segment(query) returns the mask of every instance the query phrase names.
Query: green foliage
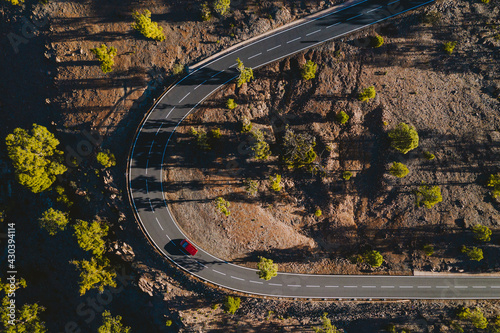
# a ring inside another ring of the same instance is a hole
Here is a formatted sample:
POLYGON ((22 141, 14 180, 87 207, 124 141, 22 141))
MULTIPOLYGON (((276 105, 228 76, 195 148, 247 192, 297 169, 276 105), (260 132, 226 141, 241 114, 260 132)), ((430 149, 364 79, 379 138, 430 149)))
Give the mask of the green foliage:
POLYGON ((394 176, 400 178, 404 178, 409 172, 409 170, 405 164, 397 162, 393 162, 393 163, 389 170, 389 173, 394 176))
POLYGON ((135 21, 132 25, 132 28, 139 32, 147 38, 153 39, 159 41, 165 41, 165 36, 163 33, 163 28, 158 26, 158 23, 151 21, 151 13, 149 10, 145 10, 141 13, 135 10, 132 15, 135 21))
POLYGON ((370 43, 373 48, 376 48, 380 47, 384 44, 384 40, 382 36, 376 35, 371 37, 370 43))
POLYGON ((460 333, 464 333, 464 330, 457 322, 453 321, 450 323, 450 327, 454 330, 454 332, 460 333))
POLYGON ((115 47, 110 47, 108 50, 108 47, 104 44, 102 44, 101 47, 97 47, 89 50, 95 54, 97 58, 100 63, 100 67, 103 73, 107 73, 113 71, 112 66, 113 68, 114 62, 114 58, 117 54, 117 51, 115 47))
POLYGON ((485 242, 490 242, 492 233, 491 229, 486 226, 485 226, 478 224, 474 226, 473 225, 472 230, 474 234, 474 238, 478 241, 485 242))
POLYGON ((493 187, 492 194, 493 197, 496 198, 500 197, 500 173, 496 173, 498 174, 491 174, 487 184, 488 187, 493 187))
POLYGON ((208 4, 209 3, 203 3, 201 6, 201 12, 200 14, 202 21, 208 21, 211 19, 212 15, 210 8, 208 4))
POLYGON ((217 197, 215 200, 216 205, 218 210, 226 216, 226 217, 230 215, 231 213, 229 210, 230 204, 229 202, 225 200, 221 197, 217 197))
POLYGON ((374 250, 369 250, 371 251, 367 251, 364 255, 364 259, 366 263, 373 267, 380 267, 382 264, 384 260, 383 256, 378 251, 374 250))
POLYGON ((173 65, 172 70, 172 74, 177 76, 183 74, 185 69, 185 66, 179 63, 177 63, 173 65))
POLYGON ((430 161, 431 160, 435 159, 435 155, 431 153, 428 151, 424 151, 423 154, 424 158, 425 158, 430 161))
POLYGON ((254 140, 254 142, 251 148, 252 149, 254 153, 254 157, 259 160, 264 160, 268 158, 270 154, 270 148, 269 144, 265 141, 263 132, 260 130, 256 130, 251 132, 250 132, 254 140))
POLYGON ((259 182, 255 180, 250 179, 246 179, 245 182, 245 190, 249 196, 256 196, 258 192, 259 182))
POLYGON ((332 326, 331 320, 327 317, 328 315, 328 313, 324 312, 321 318, 322 326, 320 327, 313 327, 313 330, 317 333, 340 333, 340 332, 333 324, 332 326))
POLYGON ((50 188, 56 179, 56 176, 64 173, 68 169, 61 163, 63 153, 55 148, 59 145, 59 141, 43 126, 34 124, 29 134, 25 129, 15 128, 12 134, 7 135, 6 140, 7 149, 9 158, 12 160, 18 182, 35 193, 39 193, 50 188))
POLYGON ((490 2, 490 0, 481 0, 482 3, 489 4, 490 2))
POLYGON ((363 90, 358 96, 358 100, 363 101, 367 101, 370 99, 371 99, 375 98, 376 94, 376 89, 375 91, 374 85, 363 90))
POLYGON ((57 196, 56 200, 57 202, 62 204, 69 208, 73 205, 73 203, 68 197, 65 193, 65 189, 61 186, 56 186, 55 189, 56 194, 57 192, 57 196))
POLYGON ((228 99, 226 103, 226 107, 230 110, 236 109, 235 108, 239 105, 235 102, 235 100, 231 98, 229 99, 228 99))
POLYGON ((110 312, 106 310, 102 313, 102 317, 103 323, 98 329, 98 333, 129 333, 130 331, 130 327, 123 326, 121 322, 122 318, 121 316, 112 317, 110 312))
POLYGON ((487 320, 484 316, 483 312, 480 308, 476 307, 472 310, 468 308, 463 307, 458 310, 457 315, 458 319, 466 320, 470 321, 473 325, 475 327, 479 329, 486 329, 488 325, 488 321, 487 320))
POLYGON ((477 247, 467 248, 466 246, 462 246, 461 252, 466 254, 470 260, 479 261, 480 261, 484 258, 482 249, 481 249, 477 247))
POLYGON ((449 55, 451 55, 453 52, 457 44, 457 42, 453 42, 449 41, 450 42, 445 42, 443 45, 443 50, 449 55))
POLYGON ((209 138, 206 132, 203 128, 199 129, 194 129, 196 128, 192 127, 191 126, 189 134, 193 136, 195 138, 197 146, 202 150, 210 150, 211 148, 209 141, 209 138))
POLYGON ((4 0, 12 4, 13 5, 20 5, 24 3, 24 0, 4 0))
POLYGON ((315 78, 315 76, 317 69, 317 64, 310 60, 308 60, 302 68, 301 73, 302 79, 307 80, 309 80, 315 78))
POLYGON ((106 224, 95 221, 89 224, 87 221, 78 220, 74 226, 75 231, 74 234, 78 241, 79 246, 86 251, 90 251, 97 256, 102 256, 105 250, 105 242, 104 237, 107 236, 109 227, 106 224))
POLYGON ((235 313, 239 308, 241 303, 241 299, 238 297, 236 297, 228 296, 224 302, 224 309, 226 313, 235 314, 235 313))
POLYGON ((297 134, 291 129, 287 127, 282 142, 282 158, 285 164, 290 168, 299 168, 310 165, 315 160, 317 156, 314 150, 316 144, 315 137, 307 133, 301 133, 297 134))
POLYGON ((167 319, 166 322, 166 326, 169 327, 173 324, 173 321, 171 319, 167 319))
POLYGON ((245 117, 242 120, 242 126, 241 131, 242 133, 246 133, 250 132, 253 126, 253 125, 249 119, 245 117))
POLYGON ((108 259, 101 257, 92 257, 90 261, 85 260, 79 261, 71 261, 80 271, 80 276, 79 287, 80 295, 84 295, 88 290, 97 289, 101 292, 103 292, 105 286, 116 287, 116 273, 112 267, 111 267, 108 259))
POLYGON ((419 208, 422 204, 427 208, 432 208, 436 203, 442 202, 442 198, 441 191, 439 186, 433 186, 431 187, 423 183, 416 192, 416 203, 419 208))
POLYGON ((58 210, 54 210, 53 208, 50 208, 44 212, 39 220, 40 226, 46 230, 51 235, 55 235, 59 231, 64 230, 69 221, 68 218, 68 214, 58 210))
POLYGON ((396 327, 395 325, 391 323, 390 325, 389 323, 385 329, 387 332, 392 333, 397 333, 396 327))
POLYGON ((349 119, 350 118, 348 114, 343 111, 341 111, 335 116, 335 120, 340 124, 343 125, 347 123, 349 119))
POLYGON ((221 138, 222 136, 220 128, 215 128, 210 131, 210 138, 217 140, 221 138))
POLYGON ((342 174, 342 178, 347 181, 348 180, 350 180, 353 175, 352 172, 348 171, 344 171, 342 174))
POLYGON ((434 253, 434 246, 430 244, 426 244, 423 246, 423 250, 425 254, 425 255, 430 256, 432 256, 434 253))
POLYGON ((218 15, 222 16, 226 15, 230 8, 230 0, 214 0, 213 2, 213 6, 214 10, 218 15))
POLYGON ((237 87, 241 87, 244 83, 247 83, 251 81, 254 77, 252 68, 248 67, 245 67, 242 61, 238 58, 236 59, 237 63, 237 70, 239 71, 240 75, 238 76, 237 83, 237 87))
POLYGON ((113 153, 112 154, 109 150, 105 150, 107 151, 97 153, 96 158, 97 162, 103 166, 104 168, 108 168, 116 165, 116 159, 113 153))
POLYGON ((322 216, 322 212, 321 209, 318 208, 315 212, 314 214, 316 217, 320 217, 322 216))
POLYGON ((405 123, 400 123, 397 127, 390 131, 389 131, 388 135, 391 140, 391 146, 395 149, 404 154, 405 154, 414 149, 418 147, 419 141, 419 137, 417 132, 413 126, 410 126, 405 123))
POLYGON ((257 273, 260 279, 269 280, 274 277, 277 276, 278 272, 278 265, 274 264, 273 260, 264 258, 265 257, 259 256, 259 260, 260 260, 257 266, 259 271, 257 273))
POLYGON ((430 12, 426 14, 425 14, 422 19, 422 22, 426 24, 430 24, 434 26, 438 24, 441 19, 441 13, 437 12, 430 12))
POLYGON ((273 191, 278 192, 279 192, 282 190, 281 179, 281 175, 277 174, 273 175, 275 176, 269 176, 270 183, 270 187, 273 191))

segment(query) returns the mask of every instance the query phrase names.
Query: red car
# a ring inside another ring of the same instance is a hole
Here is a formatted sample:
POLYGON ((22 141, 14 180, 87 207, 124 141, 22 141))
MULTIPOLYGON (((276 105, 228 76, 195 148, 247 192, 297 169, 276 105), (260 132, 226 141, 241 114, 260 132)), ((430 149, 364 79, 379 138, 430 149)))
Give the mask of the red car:
POLYGON ((190 242, 185 239, 184 239, 180 242, 180 246, 186 250, 189 254, 194 256, 198 251, 190 242))

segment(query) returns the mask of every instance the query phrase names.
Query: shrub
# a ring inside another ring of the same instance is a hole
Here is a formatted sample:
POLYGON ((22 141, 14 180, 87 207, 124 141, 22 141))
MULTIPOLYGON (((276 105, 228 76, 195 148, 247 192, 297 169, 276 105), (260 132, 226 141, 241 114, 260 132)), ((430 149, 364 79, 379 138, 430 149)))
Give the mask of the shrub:
POLYGON ((192 127, 190 129, 190 135, 194 137, 197 145, 201 150, 210 150, 211 148, 210 144, 209 143, 209 138, 206 132, 203 128, 199 129, 194 129, 196 128, 192 127))
POLYGON ((479 329, 486 329, 488 325, 488 321, 487 320, 484 316, 483 311, 479 308, 477 307, 471 310, 472 309, 462 307, 458 310, 457 315, 459 319, 466 320, 470 321, 474 326, 475 327, 479 329))
POLYGON ((321 209, 318 208, 315 212, 314 214, 316 217, 320 217, 322 216, 322 212, 321 209))
POLYGON ((270 154, 270 148, 269 144, 265 141, 263 132, 259 130, 255 130, 255 131, 250 132, 253 138, 254 142, 251 148, 254 153, 254 157, 258 160, 264 160, 268 158, 270 154))
POLYGON ((342 174, 342 178, 345 180, 351 180, 349 179, 353 176, 352 172, 348 171, 344 171, 342 174))
POLYGON ((367 251, 364 255, 364 259, 366 263, 373 267, 380 267, 382 264, 384 260, 383 256, 378 251, 374 250, 369 250, 371 251, 367 251))
POLYGON ((466 254, 470 260, 480 261, 484 258, 482 249, 476 247, 468 248, 466 246, 462 246, 461 252, 466 254))
POLYGON ((457 322, 453 321, 450 323, 450 327, 454 330, 454 332, 460 333, 464 333, 464 330, 457 322))
POLYGON ((214 11, 218 14, 222 16, 226 15, 230 7, 230 0, 214 0, 213 5, 214 11))
POLYGON ((20 5, 24 3, 24 0, 5 0, 8 2, 12 4, 13 5, 20 5))
POLYGON ((478 224, 474 226, 473 226, 472 230, 474 234, 474 238, 478 241, 485 242, 489 242, 491 239, 492 230, 486 226, 485 226, 478 224))
POLYGON ((90 49, 91 52, 95 54, 97 58, 100 63, 100 67, 103 73, 107 73, 112 71, 113 69, 112 68, 114 64, 114 59, 113 59, 117 54, 117 52, 116 48, 112 47, 108 48, 105 44, 102 44, 101 47, 97 48, 90 49))
POLYGON ((220 128, 215 128, 210 131, 210 138, 217 140, 221 138, 222 136, 220 128))
POLYGON ((449 55, 451 55, 453 52, 457 44, 457 42, 452 42, 448 41, 450 42, 445 42, 443 45, 443 50, 449 55))
POLYGON ((297 134, 291 129, 287 127, 282 142, 282 159, 289 168, 300 168, 311 164, 316 159, 317 155, 314 150, 316 144, 315 137, 307 133, 301 133, 297 134))
POLYGON ((211 19, 212 15, 209 5, 207 3, 203 3, 201 6, 201 13, 200 15, 202 20, 204 21, 208 21, 211 19))
POLYGON ((104 237, 106 237, 108 233, 109 227, 105 224, 95 221, 89 224, 88 222, 81 220, 77 220, 77 222, 74 226, 74 234, 78 241, 79 246, 86 251, 92 251, 97 257, 102 256, 105 250, 105 242, 104 237))
POLYGON ((370 99, 371 99, 375 98, 376 94, 376 91, 374 87, 372 86, 363 90, 358 96, 358 100, 363 101, 367 101, 370 99))
POLYGON ((389 170, 389 173, 394 176, 400 178, 404 178, 409 172, 409 170, 405 164, 397 162, 393 162, 393 163, 389 170))
POLYGON ((340 331, 333 325, 332 325, 331 321, 328 317, 328 313, 324 312, 321 318, 322 326, 320 327, 313 327, 313 330, 317 333, 340 333, 340 331))
POLYGON ((54 210, 53 208, 50 208, 44 212, 39 220, 40 226, 46 230, 50 235, 55 235, 59 231, 64 230, 69 221, 68 214, 58 210, 54 210))
POLYGON ((498 174, 491 174, 487 184, 488 187, 493 187, 492 194, 493 197, 496 198, 500 197, 500 173, 496 173, 498 174))
POLYGON ((239 309, 241 302, 240 298, 238 297, 236 297, 228 296, 225 301, 224 304, 224 309, 226 313, 235 314, 235 312, 239 309))
POLYGON ((167 319, 166 322, 166 326, 169 327, 173 324, 173 321, 171 319, 167 319))
POLYGON ((371 38, 370 43, 373 48, 377 48, 382 46, 384 44, 384 40, 382 36, 377 35, 372 37, 371 38))
POLYGON ((111 267, 108 259, 104 258, 97 258, 93 257, 90 261, 85 260, 79 261, 72 261, 71 263, 75 265, 80 271, 80 276, 79 287, 80 295, 84 295, 89 289, 97 289, 101 292, 103 292, 105 286, 116 287, 117 284, 115 280, 116 276, 116 272, 111 267))
POLYGON ((315 76, 317 69, 317 64, 310 60, 308 60, 304 66, 302 68, 301 73, 302 79, 307 80, 309 80, 315 78, 315 76))
POLYGON ((232 213, 229 211, 230 203, 222 198, 223 197, 217 197, 215 200, 216 205, 218 210, 227 217, 228 216, 232 213))
POLYGON ((255 180, 250 179, 246 179, 245 182, 245 190, 249 196, 256 196, 258 192, 259 182, 255 180))
POLYGON ((430 256, 432 256, 434 253, 434 246, 429 244, 427 244, 423 246, 423 250, 425 254, 425 255, 430 256))
POLYGON ((481 0, 482 3, 489 4, 490 2, 490 0, 481 0))
POLYGON ((428 151, 424 151, 423 154, 424 158, 430 161, 431 160, 435 159, 435 155, 431 153, 428 151))
POLYGON ((141 13, 136 10, 132 15, 135 21, 132 25, 132 28, 139 32, 147 38, 153 39, 159 41, 165 41, 165 36, 163 33, 163 28, 158 26, 158 23, 151 21, 151 13, 149 10, 145 10, 141 13))
POLYGON ((237 79, 237 87, 241 87, 244 83, 247 83, 251 81, 254 77, 252 68, 248 67, 245 67, 242 61, 238 58, 236 59, 237 63, 237 69, 240 73, 237 79))
POLYGON ((98 163, 102 165, 104 168, 108 168, 116 165, 116 159, 114 155, 108 150, 107 150, 103 152, 99 152, 96 156, 96 159, 98 163))
POLYGON ((106 310, 102 314, 103 323, 98 329, 98 333, 129 333, 131 328, 129 327, 124 326, 121 322, 122 318, 121 316, 112 317, 110 312, 106 310))
POLYGON ((343 111, 340 111, 336 116, 335 118, 338 123, 342 125, 346 124, 350 118, 348 114, 343 111))
POLYGON ((409 126, 404 123, 400 123, 399 125, 388 133, 388 135, 391 140, 391 146, 402 153, 405 154, 414 149, 418 147, 419 141, 419 137, 417 132, 413 126, 409 126))
POLYGON ((439 186, 433 186, 431 187, 426 184, 421 185, 416 193, 416 203, 419 208, 422 204, 427 208, 432 208, 436 203, 442 202, 442 198, 441 191, 439 186))
POLYGON ((65 190, 64 189, 62 186, 56 186, 55 189, 55 191, 57 194, 58 195, 56 199, 57 202, 62 204, 69 208, 73 205, 73 202, 69 200, 68 196, 65 194, 65 190))
POLYGON ((269 176, 270 183, 270 187, 273 191, 278 192, 279 192, 282 190, 281 179, 281 175, 277 174, 273 175, 275 176, 269 176))
POLYGON ((185 66, 179 63, 177 63, 173 65, 172 70, 172 74, 177 76, 183 74, 185 69, 185 66))
POLYGON ((246 133, 250 132, 253 126, 253 125, 249 119, 245 117, 242 120, 242 126, 241 131, 242 133, 246 133))
POLYGON ((264 258, 260 256, 259 259, 260 260, 257 266, 259 271, 257 273, 260 279, 269 280, 273 277, 277 276, 278 269, 278 265, 273 263, 273 260, 264 258))
POLYGON ((14 167, 17 180, 20 184, 28 188, 34 193, 39 193, 49 189, 56 179, 56 176, 64 173, 68 170, 62 163, 62 158, 63 152, 56 149, 59 143, 52 133, 48 131, 46 127, 34 124, 29 134, 25 129, 18 128, 14 129, 13 133, 8 135, 5 139, 9 158, 11 159, 14 167))
POLYGON ((239 105, 235 102, 235 100, 231 98, 229 99, 228 99, 226 103, 226 107, 230 110, 236 109, 235 108, 239 105))

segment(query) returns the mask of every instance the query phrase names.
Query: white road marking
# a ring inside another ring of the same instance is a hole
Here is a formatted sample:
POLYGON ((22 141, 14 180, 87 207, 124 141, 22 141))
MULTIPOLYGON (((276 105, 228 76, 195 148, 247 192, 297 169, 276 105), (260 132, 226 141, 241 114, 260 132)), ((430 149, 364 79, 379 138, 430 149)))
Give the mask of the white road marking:
POLYGON ((422 289, 429 289, 432 287, 430 286, 417 286, 417 288, 422 289))
POLYGON ((274 286, 282 286, 282 284, 270 283, 268 283, 269 285, 274 286))
POLYGON ((223 72, 225 70, 222 70, 213 75, 210 77, 212 78, 223 72))
POLYGON ((451 287, 448 286, 436 286, 436 289, 447 289, 451 287))
POLYGON ((151 144, 150 149, 148 154, 150 155, 154 144, 154 139, 151 144))
POLYGON ((236 63, 232 65, 228 68, 233 68, 237 66, 239 64, 236 63))
POLYGON ((287 41, 287 44, 291 43, 300 39, 302 38, 300 37, 298 37, 289 41, 287 41))
POLYGON ((170 111, 165 118, 168 118, 172 112, 175 108, 175 105, 170 111))
POLYGON ((363 15, 362 13, 360 14, 359 14, 353 17, 346 19, 346 21, 349 21, 353 19, 363 15))
POLYGON ((259 53, 247 58, 248 60, 256 57, 262 55, 262 52, 259 53))
POLYGON ((410 289, 414 287, 412 286, 399 286, 399 288, 406 289, 410 289))
POLYGON ((191 92, 187 93, 179 102, 180 103, 189 95, 190 95, 191 92))
POLYGON ((362 286, 362 288, 376 288, 376 286, 362 286))
POLYGON ((398 0, 394 1, 393 1, 387 4, 388 5, 394 4, 395 3, 400 1, 398 0))
POLYGON ((145 170, 145 174, 147 175, 148 171, 149 158, 148 157, 145 170))
POLYGON ((259 281, 249 280, 249 282, 257 284, 263 284, 263 282, 259 281))
POLYGON ((321 31, 321 29, 319 29, 310 33, 306 34, 306 36, 309 36, 321 31))
POLYGON ((469 287, 467 286, 454 286, 454 288, 461 289, 465 289, 469 287))
POLYGON ((301 285, 286 285, 289 287, 301 287, 301 285))
POLYGON ((337 288, 340 286, 326 285, 328 286, 324 286, 327 288, 337 288))
POLYGON ((206 268, 207 266, 198 261, 197 262, 198 264, 206 268))
POLYGON ((164 230, 159 221, 157 217, 156 216, 156 220, 162 231, 164 230))
POLYGON ((246 281, 242 278, 236 277, 234 276, 230 276, 231 278, 243 281, 246 281))
POLYGON ((489 288, 495 289, 499 289, 500 287, 500 286, 492 286, 489 288))
POLYGON ((381 288, 395 288, 395 286, 381 286, 381 288))
POLYGON ((311 288, 318 288, 321 286, 317 285, 306 285, 306 287, 311 288))
POLYGON ((162 122, 156 132, 155 136, 159 134, 158 133, 160 130, 163 124, 162 122))
POLYGON ((324 29, 327 29, 334 26, 341 24, 343 22, 338 22, 336 23, 328 26, 324 29))
POLYGON ((146 181, 146 193, 149 193, 148 184, 147 178, 145 181, 146 181))
POLYGON ((208 81, 206 80, 204 81, 194 88, 194 90, 195 90, 206 82, 208 81))
POLYGON ((365 13, 369 13, 375 11, 384 7, 383 5, 381 6, 380 6, 376 8, 370 10, 365 13))
POLYGON ((487 287, 485 286, 472 286, 472 288, 477 289, 483 289, 487 287))
POLYGON ((356 288, 359 286, 342 286, 345 288, 356 288))
POLYGON ((222 275, 226 275, 227 274, 218 271, 214 269, 212 269, 213 271, 217 273, 222 275))
POLYGON ((268 53, 270 51, 278 48, 282 46, 280 45, 282 44, 278 45, 267 50, 268 53))
POLYGON ((170 242, 171 240, 171 239, 168 235, 167 233, 166 236, 169 240, 170 242))
POLYGON ((153 213, 155 212, 152 205, 151 200, 148 198, 151 210, 153 213))

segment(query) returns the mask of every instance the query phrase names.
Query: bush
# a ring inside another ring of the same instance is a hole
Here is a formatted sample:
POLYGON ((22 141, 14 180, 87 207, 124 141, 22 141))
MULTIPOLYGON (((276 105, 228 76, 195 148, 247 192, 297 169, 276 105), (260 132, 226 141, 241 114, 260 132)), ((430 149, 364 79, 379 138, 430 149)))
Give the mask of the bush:
POLYGON ((231 99, 228 99, 226 103, 226 107, 230 110, 236 109, 235 108, 239 105, 234 101, 236 100, 229 98, 231 99))
POLYGON ((413 126, 410 126, 404 123, 400 123, 399 125, 388 133, 388 135, 391 140, 391 146, 395 149, 404 154, 405 154, 414 149, 418 147, 419 141, 419 137, 417 132, 413 126))
POLYGON ((416 203, 419 208, 422 204, 427 208, 432 208, 436 203, 442 202, 442 198, 441 191, 439 186, 435 186, 429 187, 431 186, 425 185, 421 185, 416 193, 416 203))
POLYGON ((256 196, 258 192, 258 189, 259 185, 258 181, 250 179, 246 179, 245 182, 245 190, 249 196, 256 196))
POLYGON ((322 326, 320 327, 313 327, 313 330, 317 333, 340 333, 340 331, 333 325, 332 325, 331 321, 328 317, 328 313, 324 312, 321 318, 322 326))
POLYGON ((275 176, 269 176, 270 183, 270 187, 273 191, 278 192, 279 192, 282 190, 281 179, 281 175, 277 174, 273 175, 275 176))
POLYGON ((496 198, 500 197, 500 173, 496 173, 498 174, 491 174, 487 184, 488 187, 493 187, 492 194, 493 197, 496 198))
POLYGON ((316 144, 315 137, 307 133, 301 133, 297 134, 291 129, 287 127, 282 142, 282 159, 289 168, 300 168, 311 164, 316 159, 317 155, 314 150, 316 144))
POLYGON ((461 252, 466 254, 470 260, 479 261, 480 261, 484 258, 482 249, 476 247, 468 248, 466 246, 462 246, 461 252))
POLYGON ((163 28, 158 26, 158 23, 151 21, 151 13, 149 10, 145 10, 141 13, 136 11, 132 14, 135 21, 132 25, 132 28, 139 32, 147 38, 153 39, 159 41, 165 41, 165 36, 163 33, 163 28))
POLYGON ((430 256, 432 256, 434 253, 434 246, 429 244, 427 244, 423 246, 423 250, 425 254, 425 255, 430 256))
POLYGON ((228 296, 225 301, 224 304, 224 309, 226 313, 235 314, 235 312, 239 309, 241 302, 240 298, 238 297, 236 297, 228 296))
POLYGON ((8 2, 12 4, 13 5, 20 5, 24 3, 24 0, 5 0, 8 2))
POLYGON ((457 44, 457 42, 445 42, 443 45, 443 50, 449 55, 451 55, 453 52, 457 44))
POLYGON ((351 180, 349 179, 353 176, 352 172, 348 171, 344 171, 342 174, 342 178, 345 180, 351 180))
POLYGON ((226 15, 230 7, 230 0, 214 0, 213 5, 214 11, 221 16, 222 16, 226 15))
POLYGON ((380 267, 382 264, 384 260, 383 256, 378 251, 374 250, 369 250, 371 251, 367 251, 364 255, 364 259, 366 263, 373 267, 380 267))
POLYGON ((90 261, 85 260, 79 261, 72 261, 71 263, 75 265, 80 271, 80 279, 79 283, 80 287, 79 291, 82 296, 89 290, 93 289, 97 289, 101 292, 103 292, 105 286, 116 287, 117 284, 115 280, 116 276, 116 272, 111 267, 108 259, 104 258, 97 258, 93 257, 90 261))
POLYGON ((474 234, 474 238, 478 241, 485 242, 489 242, 491 239, 492 230, 486 226, 481 225, 477 225, 473 226, 472 230, 474 234))
POLYGON ((92 251, 97 257, 102 256, 105 250, 105 242, 104 237, 106 237, 108 233, 109 227, 105 224, 95 221, 89 224, 88 222, 82 220, 78 220, 74 226, 74 234, 78 241, 79 246, 86 251, 92 251))
POLYGON ((130 327, 123 326, 121 322, 122 318, 121 316, 112 317, 110 312, 106 310, 102 314, 103 324, 98 329, 98 333, 129 333, 130 331, 130 327))
POLYGON ((242 133, 246 133, 250 132, 253 126, 253 125, 249 119, 245 117, 242 120, 242 126, 241 131, 242 133))
POLYGON ((462 307, 463 308, 459 309, 457 315, 459 319, 466 320, 470 321, 474 326, 475 327, 479 329, 486 329, 488 325, 488 321, 487 320, 484 316, 483 311, 479 308, 477 307, 472 310, 471 309, 462 307))
POLYGON ((348 114, 343 111, 341 111, 335 116, 335 120, 340 124, 343 125, 347 123, 349 119, 350 118, 348 114))
POLYGON ((173 324, 173 321, 171 319, 167 319, 166 322, 166 326, 169 327, 173 324))
POLYGON ((251 81, 254 77, 252 68, 248 67, 245 67, 242 61, 238 58, 236 59, 237 63, 237 69, 240 73, 237 79, 237 87, 241 87, 244 83, 247 83, 251 81))
POLYGON ((208 21, 211 19, 212 15, 209 5, 207 3, 203 3, 201 6, 201 13, 200 15, 202 20, 204 21, 208 21))
POLYGON ((394 176, 400 178, 404 178, 409 172, 409 170, 405 164, 397 162, 393 162, 393 163, 389 170, 389 173, 394 176))
POLYGON ((199 149, 204 150, 211 150, 211 147, 209 142, 209 138, 206 132, 203 128, 199 129, 194 129, 196 128, 192 127, 191 126, 189 134, 194 137, 197 145, 199 149))
POLYGON ((431 160, 435 159, 435 155, 431 153, 428 151, 424 151, 423 154, 424 158, 430 161, 431 160))
POLYGON ((97 48, 90 49, 91 52, 95 54, 97 58, 100 63, 100 67, 103 73, 107 73, 112 71, 113 69, 112 68, 114 64, 114 61, 113 57, 117 55, 117 51, 116 48, 112 47, 108 48, 105 44, 102 44, 101 47, 97 48))
POLYGON ((55 189, 56 194, 57 192, 57 196, 56 200, 57 202, 62 204, 69 208, 73 205, 73 202, 69 200, 68 196, 65 193, 65 189, 61 186, 56 186, 55 189))
POLYGON ((210 138, 216 140, 220 139, 222 136, 220 128, 215 128, 210 131, 210 138))
POLYGON ((14 167, 17 180, 20 184, 28 188, 34 193, 40 193, 50 188, 56 179, 56 176, 64 173, 68 170, 62 163, 63 152, 56 149, 59 143, 52 133, 48 131, 46 127, 34 124, 29 134, 25 129, 18 128, 14 129, 13 133, 8 135, 5 139, 9 158, 11 159, 14 167))
POLYGON ((321 209, 318 208, 315 212, 314 214, 316 217, 320 217, 322 216, 322 212, 321 209))
POLYGON ((308 60, 304 66, 302 68, 301 73, 302 79, 307 80, 309 80, 315 78, 315 76, 317 69, 317 64, 310 60, 308 60))
POLYGON ((228 216, 232 213, 229 211, 230 203, 222 198, 223 197, 217 197, 215 200, 216 205, 218 210, 227 217, 228 216))
POLYGON ((371 37, 370 43, 373 48, 377 48, 382 46, 384 44, 384 40, 383 37, 382 37, 378 35, 371 37))
POLYGON ((363 90, 358 96, 358 100, 363 101, 367 101, 370 99, 371 99, 375 98, 376 94, 376 91, 374 87, 372 86, 363 90))
POLYGON ((58 210, 54 210, 53 208, 50 208, 44 212, 39 220, 40 226, 46 230, 50 235, 55 235, 59 231, 64 230, 69 221, 68 214, 58 210))
POLYGON ((251 148, 254 153, 254 157, 258 160, 264 160, 268 158, 270 154, 270 148, 269 144, 265 141, 263 132, 259 130, 255 130, 255 131, 250 132, 253 138, 254 142, 251 148))
POLYGON ((264 258, 260 256, 259 259, 260 260, 257 266, 259 271, 257 273, 260 279, 269 280, 273 277, 277 276, 278 269, 278 265, 273 263, 273 260, 264 258))
POLYGON ((179 63, 177 63, 173 65, 172 70, 172 74, 177 76, 183 74, 185 69, 185 66, 179 63))
POLYGON ((96 159, 98 163, 102 165, 104 168, 108 168, 116 165, 116 159, 114 155, 108 150, 107 150, 103 152, 99 152, 96 156, 96 159))

